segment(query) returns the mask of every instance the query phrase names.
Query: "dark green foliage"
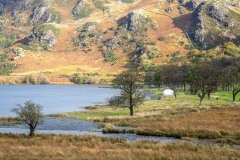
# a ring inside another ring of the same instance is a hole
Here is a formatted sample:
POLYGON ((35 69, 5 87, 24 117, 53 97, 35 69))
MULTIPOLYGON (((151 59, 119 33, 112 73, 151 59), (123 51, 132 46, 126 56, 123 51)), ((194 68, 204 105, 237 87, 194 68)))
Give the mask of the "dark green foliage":
POLYGON ((156 42, 147 42, 144 44, 149 45, 156 45, 156 42))
POLYGON ((5 62, 6 60, 6 58, 7 60, 9 56, 8 53, 2 53, 4 54, 0 54, 0 75, 9 75, 12 71, 14 69, 18 67, 18 65, 16 64, 9 63, 5 62))
POLYGON ((115 89, 116 88, 121 89, 121 93, 119 96, 115 96, 110 99, 109 101, 110 105, 112 105, 118 107, 129 108, 130 110, 130 115, 132 116, 134 113, 134 108, 143 103, 145 99, 147 93, 141 90, 144 86, 143 84, 142 86, 143 81, 143 77, 141 73, 138 71, 139 69, 135 67, 131 67, 129 70, 122 73, 116 76, 112 82, 115 89))
POLYGON ((109 30, 114 30, 115 28, 114 27, 110 27, 109 30))
POLYGON ((7 35, 0 33, 0 50, 4 49, 10 46, 15 42, 18 37, 19 39, 19 35, 17 34, 13 34, 7 35))
POLYGON ((3 23, 1 21, 0 24, 0 33, 2 33, 5 29, 5 27, 3 23))
POLYGON ((183 47, 187 50, 191 50, 195 48, 191 45, 185 45, 185 47, 183 47))
POLYGON ((21 83, 24 84, 49 84, 50 83, 48 79, 45 77, 40 75, 38 76, 33 76, 29 75, 25 77, 24 77, 21 83))
POLYGON ((96 37, 97 34, 93 32, 92 32, 88 34, 89 35, 87 36, 91 38, 96 37))
POLYGON ((62 21, 62 17, 61 13, 57 11, 53 8, 51 8, 47 10, 52 14, 51 21, 52 22, 60 23, 62 21))
POLYGON ((99 23, 95 22, 88 22, 78 28, 77 31, 80 32, 88 32, 88 28, 91 26, 97 26, 95 27, 99 26, 99 23))
POLYGON ((37 126, 43 123, 43 119, 44 117, 42 111, 43 107, 38 104, 36 104, 31 101, 26 101, 28 102, 24 103, 24 106, 22 106, 19 104, 18 103, 17 108, 13 108, 12 111, 13 112, 15 112, 19 118, 24 124, 28 126, 30 131, 29 136, 34 136, 35 134, 35 130, 37 126))
POLYGON ((78 7, 77 5, 73 8, 72 13, 76 19, 79 19, 84 18, 90 16, 93 11, 93 9, 89 4, 85 3, 83 3, 85 4, 81 6, 83 7, 78 7))
POLYGON ((120 0, 124 3, 131 3, 135 2, 135 0, 120 0))
POLYGON ((60 32, 60 30, 53 25, 49 24, 41 24, 39 25, 38 25, 32 29, 32 34, 28 43, 23 46, 23 48, 31 50, 47 50, 47 51, 51 50, 56 43, 57 43, 60 32))
POLYGON ((99 23, 95 22, 88 22, 78 28, 77 31, 80 32, 80 36, 79 34, 78 38, 73 37, 73 41, 75 45, 79 48, 83 48, 88 47, 88 44, 95 43, 95 44, 99 42, 101 38, 102 32, 98 30, 99 23))
POLYGON ((159 37, 158 40, 161 41, 165 41, 165 37, 159 37))
POLYGON ((70 79, 71 81, 72 82, 76 84, 95 84, 96 82, 94 78, 95 77, 99 75, 96 73, 85 73, 81 74, 77 73, 75 74, 73 74, 70 79))
POLYGON ((38 34, 43 33, 46 31, 51 31, 55 34, 53 35, 59 36, 60 32, 60 30, 53 25, 49 24, 39 24, 41 25, 36 25, 38 26, 34 27, 33 32, 38 32, 40 33, 38 34))
POLYGON ((103 1, 98 0, 94 0, 93 2, 96 8, 100 9, 104 12, 105 11, 109 9, 107 8, 109 7, 105 6, 105 2, 103 1))
POLYGON ((155 48, 155 47, 151 49, 147 54, 148 58, 150 59, 154 59, 158 57, 159 57, 159 52, 158 48, 155 48))
POLYGON ((6 52, 2 54, 0 54, 0 62, 4 62, 9 56, 10 55, 6 52))
POLYGON ((180 51, 176 51, 171 54, 172 56, 173 57, 177 57, 180 53, 180 51))
POLYGON ((116 59, 115 55, 113 51, 108 50, 108 51, 103 52, 104 60, 106 62, 114 62, 116 59))

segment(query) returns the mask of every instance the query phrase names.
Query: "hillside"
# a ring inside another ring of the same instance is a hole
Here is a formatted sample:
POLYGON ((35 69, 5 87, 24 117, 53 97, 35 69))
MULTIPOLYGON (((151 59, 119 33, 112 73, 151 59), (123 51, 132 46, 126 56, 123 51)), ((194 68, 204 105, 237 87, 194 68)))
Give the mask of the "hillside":
POLYGON ((0 77, 0 83, 107 83, 113 75, 122 71, 128 59, 134 59, 146 67, 163 63, 180 63, 184 62, 189 51, 195 48, 202 50, 211 49, 219 50, 218 46, 223 45, 228 42, 234 42, 237 53, 239 55, 240 33, 240 5, 238 0, 217 1, 189 0, 121 0, 10 0, 0 0, 0 53, 8 52, 10 60, 7 62, 19 64, 10 75, 4 75, 0 77))

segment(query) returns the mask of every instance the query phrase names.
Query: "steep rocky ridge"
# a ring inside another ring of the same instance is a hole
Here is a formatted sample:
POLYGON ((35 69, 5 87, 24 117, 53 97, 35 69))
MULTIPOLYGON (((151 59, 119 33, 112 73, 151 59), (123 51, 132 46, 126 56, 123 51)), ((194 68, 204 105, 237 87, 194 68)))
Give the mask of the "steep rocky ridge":
POLYGON ((237 13, 229 9, 228 6, 223 3, 219 2, 202 2, 195 10, 193 13, 192 33, 192 37, 198 45, 199 45, 204 48, 210 48, 222 43, 225 41, 230 40, 234 40, 239 41, 240 31, 240 14, 237 13))
POLYGON ((24 57, 16 60, 19 64, 19 68, 15 69, 11 76, 14 77, 36 74, 43 74, 52 81, 58 83, 67 79, 77 73, 82 73, 91 74, 98 73, 97 80, 112 78, 113 74, 120 72, 124 67, 125 64, 131 57, 146 67, 156 64, 173 62, 178 63, 183 63, 187 54, 193 47, 202 49, 213 48, 219 44, 223 44, 229 41, 239 44, 239 18, 240 9, 238 5, 239 0, 215 1, 212 0, 202 3, 202 0, 176 0, 172 1, 166 0, 134 0, 110 0, 106 1, 102 0, 23 0, 15 1, 0 0, 4 13, 0 18, 0 46, 2 46, 0 53, 8 52, 14 57, 13 48, 22 48, 25 55, 24 57), (88 7, 92 8, 89 13, 85 12, 88 7), (173 53, 178 53, 176 57, 173 53), (45 27, 48 29, 40 29, 45 27))

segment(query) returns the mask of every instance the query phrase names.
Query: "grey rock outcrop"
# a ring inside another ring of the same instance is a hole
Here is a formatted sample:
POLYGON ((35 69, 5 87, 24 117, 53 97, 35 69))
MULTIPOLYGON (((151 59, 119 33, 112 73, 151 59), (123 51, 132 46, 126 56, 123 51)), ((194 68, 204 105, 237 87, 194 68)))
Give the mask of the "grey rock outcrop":
POLYGON ((44 44, 48 44, 48 45, 50 48, 54 46, 57 42, 58 41, 56 36, 55 35, 52 31, 39 32, 33 31, 32 36, 33 38, 37 39, 40 43, 44 44))
POLYGON ((127 18, 125 22, 125 26, 127 30, 131 31, 132 33, 137 34, 141 33, 145 30, 146 26, 145 28, 146 22, 146 17, 142 14, 141 10, 138 10, 134 11, 128 14, 127 18))
POLYGON ((33 1, 31 0, 26 0, 28 1, 24 1, 20 2, 20 3, 12 12, 12 16, 15 18, 17 18, 19 15, 20 14, 24 11, 25 11, 31 8, 33 4, 33 1))
POLYGON ((203 2, 207 0, 190 0, 190 1, 186 3, 186 5, 190 10, 194 10, 203 2))
POLYGON ((117 39, 114 37, 110 38, 108 38, 105 43, 105 45, 108 49, 113 50, 117 49, 119 46, 117 39))
POLYGON ((184 4, 185 2, 185 0, 178 0, 178 1, 180 4, 184 4))
POLYGON ((45 15, 48 14, 47 9, 46 7, 36 7, 33 12, 32 18, 31 21, 32 22, 34 23, 40 21, 43 17, 47 17, 49 15, 45 15))
POLYGON ((198 45, 204 48, 209 48, 209 46, 213 46, 218 44, 224 41, 226 38, 231 37, 237 37, 237 35, 234 35, 238 32, 237 31, 231 32, 235 29, 236 31, 240 23, 236 20, 240 18, 240 14, 235 13, 238 17, 237 19, 233 18, 232 17, 233 11, 230 11, 229 8, 221 3, 207 2, 202 2, 195 10, 193 13, 192 34, 191 36, 198 45))
POLYGON ((72 13, 77 19, 87 17, 91 14, 93 10, 90 5, 83 0, 78 0, 77 4, 75 6, 72 10, 72 13))
POLYGON ((238 25, 238 22, 235 20, 229 17, 230 12, 227 8, 220 4, 215 3, 214 5, 209 5, 206 10, 208 11, 208 15, 219 22, 220 23, 226 27, 234 27, 238 25))
POLYGON ((59 15, 53 14, 50 10, 49 12, 50 2, 49 0, 42 0, 38 1, 30 0, 24 0, 26 1, 22 1, 12 12, 12 16, 13 16, 15 20, 18 19, 19 15, 21 15, 24 11, 31 10, 32 10, 32 14, 30 17, 31 22, 34 23, 41 21, 44 22, 55 22, 59 20, 60 19, 59 15))
POLYGON ((0 0, 0 3, 4 5, 5 6, 10 5, 18 1, 21 1, 19 0, 0 0))
POLYGON ((42 49, 47 50, 52 49, 54 46, 58 41, 58 29, 51 25, 40 25, 42 26, 38 26, 34 28, 33 27, 32 33, 30 37, 30 43, 33 42, 37 42, 37 44, 39 48, 40 51, 42 49))

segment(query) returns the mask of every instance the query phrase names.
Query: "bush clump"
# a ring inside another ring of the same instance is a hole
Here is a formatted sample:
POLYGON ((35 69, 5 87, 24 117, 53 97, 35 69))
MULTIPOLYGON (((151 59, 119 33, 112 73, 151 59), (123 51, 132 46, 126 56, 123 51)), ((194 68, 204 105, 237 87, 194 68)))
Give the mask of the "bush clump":
POLYGON ((86 3, 83 1, 79 1, 77 5, 73 8, 72 13, 76 19, 79 19, 84 18, 90 16, 93 11, 93 9, 90 4, 86 3))
POLYGON ((134 3, 136 1, 134 0, 120 0, 124 3, 134 3))
POLYGON ((106 62, 114 62, 116 59, 115 53, 113 51, 107 50, 109 51, 104 51, 103 53, 105 63, 106 62))

